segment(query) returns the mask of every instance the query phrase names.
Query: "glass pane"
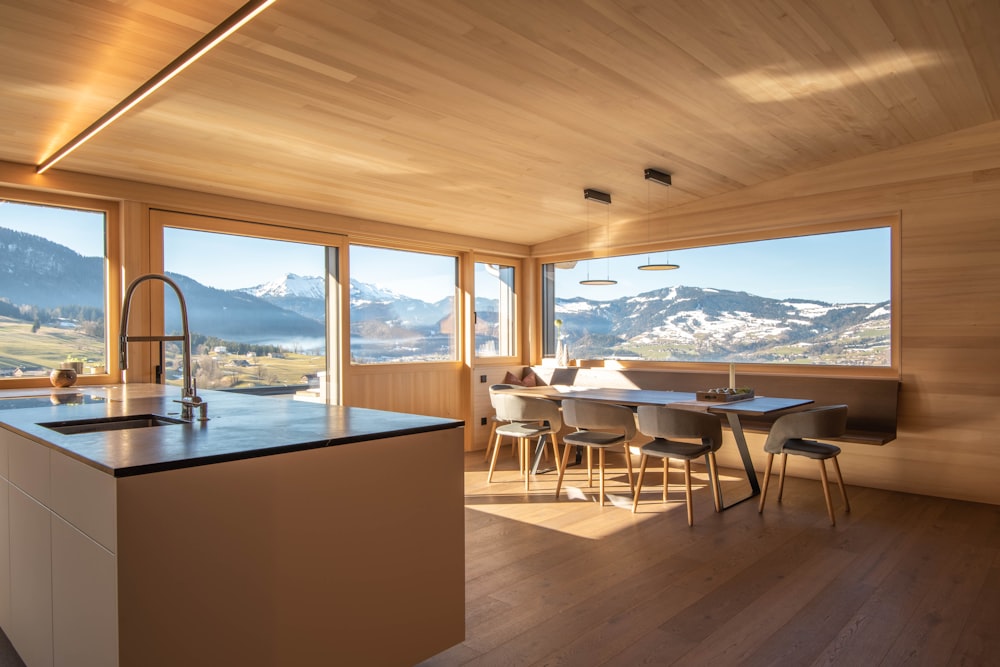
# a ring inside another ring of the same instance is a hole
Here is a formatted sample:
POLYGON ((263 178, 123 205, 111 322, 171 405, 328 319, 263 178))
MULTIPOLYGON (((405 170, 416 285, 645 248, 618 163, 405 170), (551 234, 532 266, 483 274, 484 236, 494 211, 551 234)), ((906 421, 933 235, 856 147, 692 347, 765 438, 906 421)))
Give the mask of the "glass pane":
MULTIPOLYGON (((546 265, 544 273, 555 278, 542 284, 554 286, 554 301, 549 299, 552 321, 561 320, 559 335, 569 346, 570 357, 585 359, 628 359, 859 366, 891 366, 891 229, 889 227, 671 251, 668 260, 681 266, 674 271, 639 271, 637 265, 666 260, 665 253, 598 259, 591 272, 617 280, 617 286, 586 286, 578 283, 587 277, 587 261, 546 265)), ((546 339, 555 337, 550 328, 546 339)))
POLYGON ((476 355, 480 357, 509 357, 516 355, 515 342, 516 321, 514 306, 514 267, 496 264, 476 263, 475 268, 475 343, 476 355))
POLYGON ((442 361, 456 360, 456 291, 457 261, 454 257, 353 245, 350 249, 351 296, 350 311, 350 339, 352 363, 359 364, 442 361))
POLYGON ((105 214, 100 212, 0 200, 0 311, 0 378, 47 376, 50 370, 71 362, 79 372, 103 374, 106 370, 105 281, 105 214))
MULTIPOLYGON (((164 227, 164 265, 166 273, 177 282, 185 296, 192 339, 193 368, 199 389, 264 390, 268 393, 313 393, 320 399, 326 369, 326 248, 315 245, 164 227)), ((168 342, 165 353, 165 371, 168 383, 182 384, 181 344, 168 342)), ((165 334, 181 333, 180 310, 171 290, 164 291, 165 334)))

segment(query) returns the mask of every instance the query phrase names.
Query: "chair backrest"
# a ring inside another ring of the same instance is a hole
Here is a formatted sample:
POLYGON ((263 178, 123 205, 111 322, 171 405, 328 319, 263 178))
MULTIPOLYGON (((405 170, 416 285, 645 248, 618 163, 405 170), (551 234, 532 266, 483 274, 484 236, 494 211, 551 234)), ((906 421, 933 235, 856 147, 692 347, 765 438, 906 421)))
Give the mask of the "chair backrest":
POLYGON ((562 415, 557 402, 541 397, 527 397, 502 392, 498 392, 493 395, 497 417, 503 421, 518 422, 547 422, 553 431, 559 431, 562 427, 562 415))
POLYGON ((846 429, 848 405, 831 405, 788 414, 780 417, 774 422, 770 430, 764 446, 766 452, 774 454, 780 453, 788 440, 793 439, 831 438, 843 435, 846 429))
POLYGON ((506 384, 494 384, 489 386, 489 393, 491 405, 495 410, 497 407, 497 403, 495 399, 496 392, 501 391, 506 389, 510 389, 514 388, 514 385, 506 384))
POLYGON ((637 431, 636 427, 635 416, 631 409, 625 406, 582 399, 567 399, 562 402, 563 414, 563 421, 569 426, 579 429, 623 433, 627 441, 633 440, 637 431))
POLYGON ((639 432, 656 438, 673 439, 698 439, 711 446, 712 451, 717 451, 722 444, 722 425, 719 416, 701 412, 664 406, 639 406, 638 411, 639 432))

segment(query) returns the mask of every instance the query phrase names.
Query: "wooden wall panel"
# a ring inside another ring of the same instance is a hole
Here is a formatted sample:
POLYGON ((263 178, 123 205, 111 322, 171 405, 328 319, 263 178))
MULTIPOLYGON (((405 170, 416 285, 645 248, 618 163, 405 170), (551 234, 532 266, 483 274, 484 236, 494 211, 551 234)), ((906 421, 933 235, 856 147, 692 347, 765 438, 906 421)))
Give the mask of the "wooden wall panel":
MULTIPOLYGON (((349 366, 344 369, 343 405, 457 419, 467 420, 468 400, 462 387, 468 386, 467 371, 459 364, 407 364, 403 366, 349 366)), ((466 446, 468 450, 470 436, 466 435, 466 446)))

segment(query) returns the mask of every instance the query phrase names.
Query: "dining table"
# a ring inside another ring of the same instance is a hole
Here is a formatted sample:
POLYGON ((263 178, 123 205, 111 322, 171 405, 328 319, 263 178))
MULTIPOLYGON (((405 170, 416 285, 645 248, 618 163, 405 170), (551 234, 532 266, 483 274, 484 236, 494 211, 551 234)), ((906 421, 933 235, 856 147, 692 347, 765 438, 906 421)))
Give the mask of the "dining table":
MULTIPOLYGON (((791 411, 813 403, 813 399, 804 398, 757 396, 745 399, 728 401, 710 400, 699 400, 696 392, 688 392, 631 388, 588 387, 567 385, 546 385, 533 387, 515 386, 500 390, 526 396, 540 397, 556 401, 568 399, 582 399, 622 405, 635 409, 640 406, 649 405, 703 411, 725 417, 734 437, 750 487, 750 494, 727 503, 723 500, 722 508, 727 509, 759 495, 760 487, 749 451, 741 417, 771 417, 786 411, 791 411)), ((536 475, 544 447, 544 439, 540 438, 532 459, 531 473, 536 475)))

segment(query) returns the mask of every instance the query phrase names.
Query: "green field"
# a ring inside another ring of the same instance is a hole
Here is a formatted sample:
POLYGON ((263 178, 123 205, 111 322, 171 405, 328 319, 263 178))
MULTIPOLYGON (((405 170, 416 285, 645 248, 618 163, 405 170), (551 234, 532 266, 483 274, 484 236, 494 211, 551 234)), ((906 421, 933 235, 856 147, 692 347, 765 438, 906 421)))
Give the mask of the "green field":
POLYGON ((32 333, 32 323, 0 316, 0 375, 9 376, 19 367, 25 375, 47 375, 51 369, 57 368, 69 358, 85 360, 85 365, 106 365, 103 342, 99 339, 84 335, 74 330, 47 326, 41 326, 37 332, 32 333))
MULTIPOLYGON (((107 366, 103 341, 75 330, 44 326, 32 333, 32 322, 0 317, 0 375, 10 378, 19 367, 24 376, 47 376, 51 369, 58 368, 70 358, 83 361, 85 366, 107 366)), ((325 357, 320 356, 286 353, 280 358, 205 353, 194 355, 193 365, 200 388, 239 388, 243 387, 297 385, 304 383, 303 376, 325 370, 325 357)), ((169 384, 180 384, 180 379, 173 379, 180 367, 180 345, 168 344, 165 351, 165 364, 169 384)))

